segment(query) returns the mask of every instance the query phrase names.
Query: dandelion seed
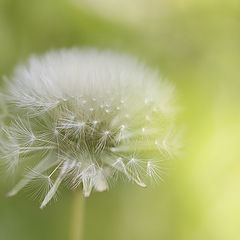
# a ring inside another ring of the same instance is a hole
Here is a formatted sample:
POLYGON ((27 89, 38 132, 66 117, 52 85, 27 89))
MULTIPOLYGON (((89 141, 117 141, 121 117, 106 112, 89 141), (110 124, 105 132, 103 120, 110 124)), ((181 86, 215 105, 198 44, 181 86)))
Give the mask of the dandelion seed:
POLYGON ((161 176, 163 172, 160 167, 159 164, 157 164, 151 161, 148 161, 147 164, 147 174, 150 178, 151 179, 157 183, 160 181, 163 181, 163 178, 161 176))
MULTIPOLYGON (((52 187, 53 186, 53 182, 50 175, 45 175, 33 169, 29 169, 27 174, 26 177, 27 178, 29 179, 30 184, 28 188, 29 188, 29 191, 31 191, 31 197, 35 198, 33 199, 38 199, 43 200, 43 199, 52 187)), ((54 196, 56 199, 56 194, 54 196)))

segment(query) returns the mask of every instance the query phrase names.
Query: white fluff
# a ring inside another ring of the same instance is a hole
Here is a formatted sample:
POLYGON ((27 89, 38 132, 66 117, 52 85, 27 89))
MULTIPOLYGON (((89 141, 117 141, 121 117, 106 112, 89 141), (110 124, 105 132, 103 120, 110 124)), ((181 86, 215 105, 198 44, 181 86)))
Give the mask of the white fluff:
MULTIPOLYGON (((178 146, 172 133, 174 125, 173 87, 161 79, 157 73, 135 59, 126 55, 92 49, 73 49, 69 50, 51 51, 40 57, 31 57, 27 64, 16 68, 12 77, 7 83, 6 90, 7 101, 11 106, 8 111, 19 118, 4 128, 4 136, 2 141, 2 157, 9 169, 25 163, 26 158, 32 160, 32 166, 26 165, 32 168, 31 172, 37 173, 41 176, 46 176, 52 184, 42 203, 41 208, 45 207, 54 195, 62 181, 70 181, 72 187, 76 188, 82 186, 85 197, 89 196, 93 188, 98 191, 108 190, 108 181, 120 174, 141 186, 145 186, 145 177, 155 180, 161 179, 159 162, 173 155, 175 150, 178 146), (37 157, 38 163, 34 162, 37 157)), ((12 196, 36 178, 24 177, 8 195, 12 196)))

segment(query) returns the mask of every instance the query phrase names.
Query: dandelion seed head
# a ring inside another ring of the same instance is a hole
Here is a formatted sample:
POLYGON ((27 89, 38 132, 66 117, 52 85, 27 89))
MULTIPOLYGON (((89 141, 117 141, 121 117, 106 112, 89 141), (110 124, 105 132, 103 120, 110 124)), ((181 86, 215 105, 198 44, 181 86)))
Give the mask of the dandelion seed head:
POLYGON ((45 195, 40 208, 45 207, 49 201, 53 198, 62 182, 67 181, 72 189, 82 187, 84 196, 88 197, 93 190, 101 192, 109 189, 109 183, 120 176, 145 188, 148 177, 156 181, 161 179, 158 159, 173 157, 178 147, 172 130, 175 126, 174 121, 175 116, 174 95, 173 86, 162 79, 157 72, 150 69, 144 64, 130 56, 109 51, 101 51, 93 49, 85 49, 81 50, 74 48, 69 50, 51 51, 40 57, 32 56, 25 65, 18 66, 6 84, 4 99, 9 108, 9 120, 2 133, 0 144, 1 156, 8 168, 13 172, 18 165, 25 166, 31 169, 29 175, 23 177, 8 195, 14 195, 27 185, 38 181, 45 182, 44 191, 45 195), (156 161, 152 160, 153 155, 156 161))

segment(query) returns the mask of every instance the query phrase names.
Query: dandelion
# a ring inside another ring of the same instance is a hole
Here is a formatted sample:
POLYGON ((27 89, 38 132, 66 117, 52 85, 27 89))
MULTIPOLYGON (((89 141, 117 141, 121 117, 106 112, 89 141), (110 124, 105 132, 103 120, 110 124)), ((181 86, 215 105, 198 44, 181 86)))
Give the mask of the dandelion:
POLYGON ((10 79, 6 79, 6 86, 2 95, 6 104, 8 113, 2 121, 3 129, 1 139, 1 159, 12 174, 25 168, 28 172, 22 175, 21 179, 7 195, 12 196, 16 194, 31 183, 44 182, 47 188, 40 186, 45 194, 41 205, 41 209, 45 207, 54 196, 63 182, 67 182, 67 186, 80 192, 82 188, 83 196, 88 197, 92 191, 105 191, 109 189, 110 182, 116 180, 119 176, 142 187, 146 187, 148 182, 161 180, 161 162, 174 156, 177 150, 178 144, 173 133, 176 109, 174 105, 174 89, 172 85, 161 79, 156 71, 153 71, 137 60, 127 55, 92 49, 74 49, 69 50, 51 51, 40 57, 32 56, 28 61, 26 65, 18 66, 10 79))

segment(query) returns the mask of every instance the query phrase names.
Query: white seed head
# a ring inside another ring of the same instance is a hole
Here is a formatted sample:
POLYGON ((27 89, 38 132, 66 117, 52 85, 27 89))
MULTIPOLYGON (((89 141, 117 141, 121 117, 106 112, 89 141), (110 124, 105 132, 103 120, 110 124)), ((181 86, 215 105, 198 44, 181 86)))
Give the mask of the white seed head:
POLYGON ((84 196, 88 197, 93 189, 101 192, 109 189, 109 181, 121 175, 145 188, 147 179, 160 180, 159 161, 173 156, 176 146, 173 134, 170 134, 174 126, 173 87, 161 79, 157 73, 135 59, 129 56, 108 51, 100 51, 92 49, 71 49, 69 50, 51 51, 40 57, 32 56, 27 64, 16 68, 13 75, 7 82, 3 96, 8 107, 8 119, 1 137, 1 155, 8 169, 12 171, 19 167, 31 169, 29 174, 21 179, 7 196, 13 196, 25 186, 40 179, 47 185, 47 190, 40 208, 44 208, 56 193, 60 184, 64 181, 68 181, 73 188, 82 187, 84 196))

